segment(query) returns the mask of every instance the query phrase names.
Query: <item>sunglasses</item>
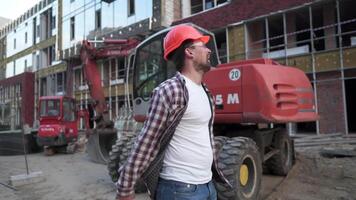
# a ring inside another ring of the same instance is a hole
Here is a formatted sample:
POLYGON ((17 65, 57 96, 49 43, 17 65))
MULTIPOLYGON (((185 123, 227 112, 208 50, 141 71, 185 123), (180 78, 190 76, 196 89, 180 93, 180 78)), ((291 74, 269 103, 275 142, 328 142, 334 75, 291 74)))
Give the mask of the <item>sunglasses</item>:
POLYGON ((188 47, 189 48, 193 48, 198 47, 209 48, 205 45, 207 44, 195 45, 194 44, 188 47))

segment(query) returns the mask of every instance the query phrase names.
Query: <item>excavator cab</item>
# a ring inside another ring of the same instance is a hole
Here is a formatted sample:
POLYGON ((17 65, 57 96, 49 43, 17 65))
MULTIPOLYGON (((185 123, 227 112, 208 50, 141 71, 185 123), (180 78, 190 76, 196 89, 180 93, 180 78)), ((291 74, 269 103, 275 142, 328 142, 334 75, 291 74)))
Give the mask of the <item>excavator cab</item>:
MULTIPOLYGON (((164 38, 170 29, 166 29, 153 35, 137 46, 134 55, 133 62, 131 63, 131 67, 133 70, 133 104, 134 114, 135 120, 140 122, 144 121, 145 115, 148 109, 150 97, 152 90, 165 80, 175 75, 176 71, 174 64, 172 62, 164 60, 163 55, 163 42, 164 38)), ((209 35, 211 38, 207 46, 210 48, 212 52, 210 57, 212 65, 215 66, 219 64, 218 55, 214 35, 210 32, 194 25, 195 24, 189 24, 191 25, 200 31, 205 35, 209 35)))

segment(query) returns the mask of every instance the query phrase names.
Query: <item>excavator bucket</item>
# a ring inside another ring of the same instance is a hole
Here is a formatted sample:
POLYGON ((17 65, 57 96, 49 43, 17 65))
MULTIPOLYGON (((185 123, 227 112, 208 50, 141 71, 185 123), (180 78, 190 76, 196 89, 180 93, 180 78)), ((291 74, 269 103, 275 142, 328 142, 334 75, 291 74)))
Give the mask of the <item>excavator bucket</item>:
POLYGON ((113 144, 115 143, 117 135, 115 129, 105 129, 101 130, 99 129, 95 129, 89 136, 86 148, 86 150, 90 159, 94 162, 103 164, 107 164, 109 157, 109 153, 111 150, 113 144))

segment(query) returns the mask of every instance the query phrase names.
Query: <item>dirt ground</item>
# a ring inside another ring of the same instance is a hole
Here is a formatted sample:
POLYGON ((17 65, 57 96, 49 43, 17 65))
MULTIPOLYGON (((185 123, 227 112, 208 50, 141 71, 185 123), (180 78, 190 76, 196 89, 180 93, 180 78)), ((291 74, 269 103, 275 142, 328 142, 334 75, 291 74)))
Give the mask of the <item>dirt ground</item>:
MULTIPOLYGON (((43 174, 46 180, 45 181, 29 185, 17 187, 17 192, 0 184, 0 199, 3 200, 59 200, 85 200, 90 199, 97 200, 101 199, 105 200, 114 199, 115 195, 115 186, 111 181, 105 165, 98 164, 91 162, 85 152, 78 152, 72 155, 58 154, 48 157, 40 153, 28 155, 28 159, 30 171, 42 171, 43 174)), ((26 170, 24 156, 0 156, 0 169, 1 173, 0 178, 0 182, 5 183, 9 180, 9 176, 27 173, 26 170)), ((138 199, 143 200, 146 195, 138 195, 138 199)))
MULTIPOLYGON (((324 147, 310 148, 302 148, 297 149, 297 159, 295 165, 288 175, 278 186, 273 189, 273 192, 265 199, 272 200, 281 200, 285 199, 292 200, 352 200, 356 200, 356 157, 339 157, 329 158, 321 156, 320 152, 325 146, 324 147)), ((356 146, 346 145, 337 145, 332 148, 345 149, 355 148, 356 146)))
MULTIPOLYGON (((42 171, 45 178, 45 181, 39 183, 18 187, 16 191, 0 184, 0 200, 64 200, 83 200, 81 199, 105 200, 114 199, 115 195, 115 187, 108 176, 106 166, 90 162, 85 152, 78 152, 71 155, 59 154, 49 157, 44 156, 42 153, 28 155, 28 159, 30 171, 42 171)), ((262 199, 273 200, 314 200, 318 199, 327 200, 349 200, 356 199, 356 158, 329 158, 321 157, 319 153, 320 148, 298 149, 296 164, 287 177, 279 177, 267 175, 263 175, 262 199)), ((9 176, 26 173, 25 161, 24 156, 0 156, 0 183, 8 184, 9 176)), ((146 194, 136 195, 136 200, 144 200, 149 198, 146 194)))

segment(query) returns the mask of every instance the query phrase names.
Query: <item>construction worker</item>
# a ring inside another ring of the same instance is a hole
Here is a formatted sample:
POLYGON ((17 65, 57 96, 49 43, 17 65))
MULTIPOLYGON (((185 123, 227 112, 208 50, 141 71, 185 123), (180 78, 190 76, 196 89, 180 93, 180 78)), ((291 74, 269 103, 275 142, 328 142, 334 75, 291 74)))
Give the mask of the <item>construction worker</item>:
POLYGON ((219 177, 221 181, 228 183, 217 166, 212 128, 214 114, 212 97, 202 82, 203 75, 211 69, 210 58, 211 51, 206 45, 211 37, 202 35, 202 34, 192 26, 183 24, 173 27, 164 38, 164 59, 173 61, 178 72, 175 76, 165 81, 153 90, 151 103, 146 120, 126 164, 120 170, 120 176, 117 183, 117 199, 124 200, 134 199, 134 185, 138 178, 145 175, 148 170, 152 174, 145 179, 151 198, 159 200, 189 200, 213 200, 217 199, 217 194, 212 181, 213 173, 219 177), (152 178, 157 180, 147 180, 152 178))

